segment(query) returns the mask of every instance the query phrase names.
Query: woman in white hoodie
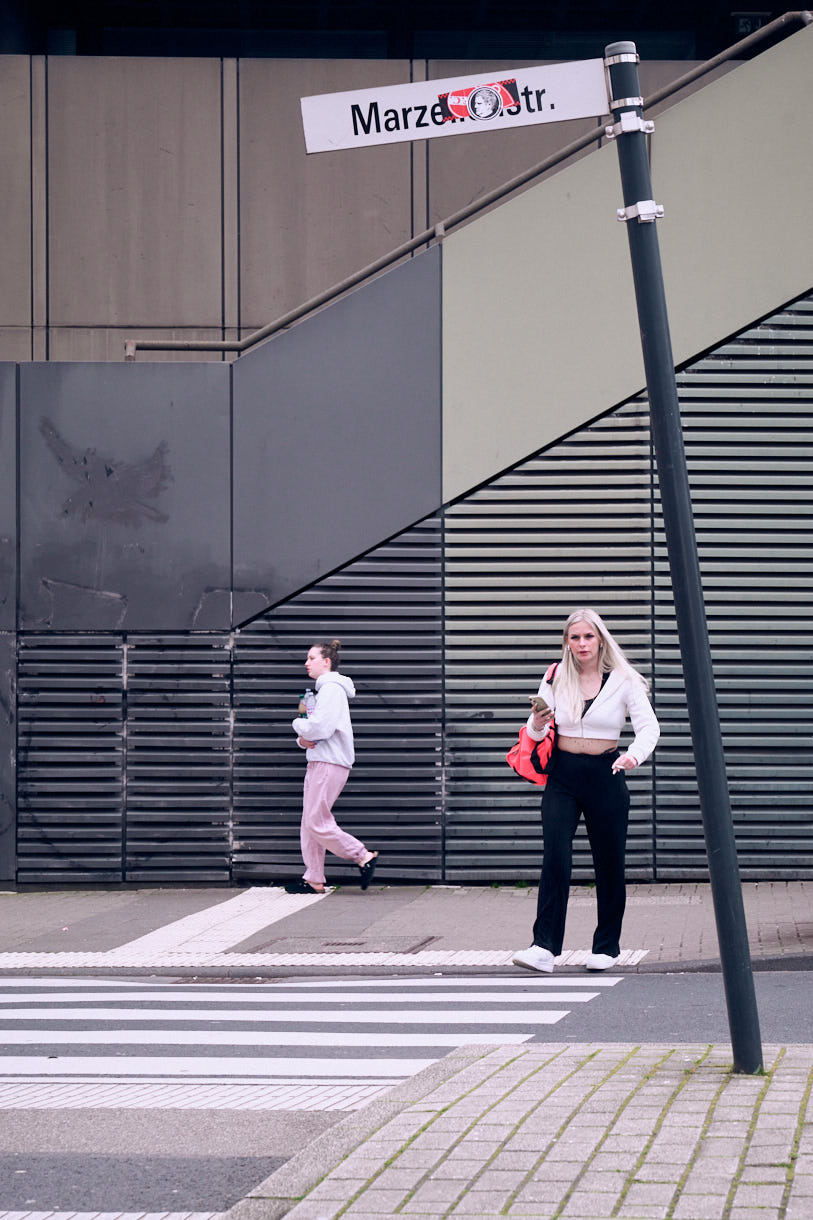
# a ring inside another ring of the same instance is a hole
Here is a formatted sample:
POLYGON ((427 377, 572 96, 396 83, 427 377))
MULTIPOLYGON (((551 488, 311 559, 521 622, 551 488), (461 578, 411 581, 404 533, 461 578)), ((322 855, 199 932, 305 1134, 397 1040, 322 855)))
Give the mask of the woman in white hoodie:
POLYGON ((366 890, 372 880, 379 853, 370 852, 362 842, 341 829, 333 816, 332 807, 346 784, 355 756, 349 701, 356 694, 352 680, 339 672, 341 641, 334 640, 329 643, 316 643, 310 648, 305 663, 307 674, 316 686, 316 707, 308 716, 295 718, 291 723, 300 747, 306 749, 307 765, 304 784, 303 807, 300 835, 305 871, 301 880, 284 885, 287 893, 323 893, 325 882, 324 862, 326 850, 358 864, 362 890, 366 890))

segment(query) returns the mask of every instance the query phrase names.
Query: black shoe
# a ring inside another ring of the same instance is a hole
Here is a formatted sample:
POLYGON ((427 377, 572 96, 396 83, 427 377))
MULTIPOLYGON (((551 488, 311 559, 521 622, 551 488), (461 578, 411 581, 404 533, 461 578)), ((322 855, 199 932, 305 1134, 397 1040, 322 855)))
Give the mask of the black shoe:
POLYGON ((325 891, 316 889, 307 882, 303 877, 296 881, 287 883, 284 886, 285 892, 291 894, 321 894, 325 891))
POLYGON ((368 888, 372 881, 379 855, 377 851, 365 864, 359 866, 361 877, 360 885, 363 892, 368 888))

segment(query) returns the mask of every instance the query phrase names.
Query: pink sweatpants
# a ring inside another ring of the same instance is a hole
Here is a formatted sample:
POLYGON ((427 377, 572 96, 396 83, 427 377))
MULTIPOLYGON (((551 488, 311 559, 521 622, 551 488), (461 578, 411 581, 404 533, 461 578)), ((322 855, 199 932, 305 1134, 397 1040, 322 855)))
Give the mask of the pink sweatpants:
POLYGON ((365 845, 339 827, 332 813, 332 807, 345 785, 349 776, 349 769, 333 763, 312 761, 307 764, 304 783, 303 810, 300 834, 302 855, 305 865, 304 880, 313 885, 325 884, 324 860, 326 850, 360 864, 367 852, 365 845))

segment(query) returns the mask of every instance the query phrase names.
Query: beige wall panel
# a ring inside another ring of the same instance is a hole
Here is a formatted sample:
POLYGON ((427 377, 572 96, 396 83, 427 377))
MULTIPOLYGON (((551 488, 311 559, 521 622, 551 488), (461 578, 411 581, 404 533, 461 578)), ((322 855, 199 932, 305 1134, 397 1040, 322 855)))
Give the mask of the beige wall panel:
MULTIPOLYGON (((601 115, 594 120, 576 120, 523 127, 514 131, 502 130, 434 139, 428 142, 429 182, 429 223, 434 224, 546 158, 598 125, 601 115)), ((462 61, 429 61, 429 79, 470 76, 495 70, 514 70, 528 65, 524 62, 462 61)))
POLYGON ((599 149, 446 239, 443 248, 443 404, 444 500, 451 500, 641 388, 644 382, 625 233, 616 219, 620 188, 616 149, 611 146, 599 149))
POLYGON ((218 325, 222 322, 221 245, 220 64, 218 60, 58 57, 49 59, 50 324, 62 325, 218 325))
POLYGON ((49 339, 48 328, 43 326, 34 326, 31 331, 31 346, 29 358, 35 361, 47 361, 49 358, 49 339))
MULTIPOLYGON (((639 64, 639 75, 644 99, 696 68, 701 61, 644 61, 639 64)), ((647 117, 654 117, 681 100, 703 88, 713 81, 735 69, 738 61, 732 61, 721 65, 709 73, 681 89, 678 93, 658 104, 647 111, 647 117)))
POLYGON ((409 82, 409 66, 406 61, 240 60, 241 285, 241 326, 257 329, 393 249, 411 236, 410 143, 306 155, 299 104, 300 96, 409 82))
POLYGON ((3 152, 0 180, 0 264, 2 271, 0 278, 0 327, 31 324, 31 195, 30 158, 31 154, 30 111, 30 69, 28 56, 0 56, 0 146, 3 152))
POLYGON ((48 319, 48 135, 47 112, 47 58, 43 55, 33 55, 31 59, 31 279, 32 314, 34 330, 32 345, 35 359, 47 358, 42 353, 47 350, 46 334, 48 319))
POLYGON ((675 359, 678 364, 813 287, 813 240, 811 236, 811 201, 813 197, 813 159, 810 155, 813 108, 813 28, 809 27, 697 93, 659 118, 652 142, 653 196, 666 208, 659 232, 675 359))
POLYGON ((32 359, 32 338, 31 329, 27 327, 0 327, 0 361, 6 361, 17 362, 28 361, 32 359))
MULTIPOLYGON (((430 181, 429 198, 429 223, 434 224, 518 174, 539 163, 600 124, 603 116, 596 116, 595 120, 542 124, 509 131, 450 137, 427 142, 430 181)), ((697 64, 689 61, 643 61, 639 67, 643 95, 648 95, 690 71, 697 64)), ((429 78, 442 78, 522 67, 526 64, 482 61, 430 61, 429 78)), ((691 84, 679 96, 686 97, 714 77, 710 76, 703 82, 691 84)), ((653 110, 654 115, 674 102, 670 100, 653 110)), ((730 65, 724 65, 713 75, 721 75, 730 70, 730 65)), ((603 48, 598 48, 597 55, 603 54, 603 48)))
MULTIPOLYGON (((412 235, 425 231, 429 226, 429 149, 435 140, 417 140, 410 143, 411 160, 412 235)), ((415 83, 427 80, 427 60, 412 60, 412 79, 415 83)))
MULTIPOLYGON (((209 340, 220 341, 222 333, 215 329, 170 329, 142 328, 132 329, 110 328, 71 328, 53 327, 49 336, 49 359, 54 361, 107 362, 124 362, 124 345, 127 338, 147 338, 190 341, 209 340)), ((175 362, 184 361, 219 361, 223 358, 220 352, 199 351, 192 352, 138 350, 135 359, 140 363, 163 361, 175 362)))
MULTIPOLYGON (((452 499, 642 389, 644 380, 626 234, 614 217, 621 198, 617 151, 609 144, 450 237, 444 242, 443 311, 444 391, 444 500, 452 499)), ((659 230, 676 363, 682 363, 813 286, 813 244, 808 237, 813 161, 800 153, 808 146, 813 99, 813 30, 807 29, 678 103, 659 118, 652 143, 654 196, 667 210, 659 230)))
POLYGON ((222 76, 223 103, 223 321, 226 328, 239 326, 239 133, 238 110, 238 60, 224 58, 222 76))

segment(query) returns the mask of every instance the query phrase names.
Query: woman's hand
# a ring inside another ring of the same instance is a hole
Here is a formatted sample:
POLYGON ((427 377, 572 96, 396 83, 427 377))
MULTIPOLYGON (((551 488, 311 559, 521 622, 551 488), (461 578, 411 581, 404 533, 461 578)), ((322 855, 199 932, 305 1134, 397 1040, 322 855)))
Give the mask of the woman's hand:
POLYGON ((553 710, 549 708, 540 711, 535 707, 532 713, 532 723, 534 731, 541 732, 548 724, 553 717, 553 710))
POLYGON ((637 760, 629 753, 624 753, 615 760, 612 766, 613 774, 623 770, 627 771, 635 768, 639 765, 637 760))
POLYGON ((307 739, 303 737, 298 737, 298 744, 303 748, 307 749, 315 747, 316 743, 307 739))

